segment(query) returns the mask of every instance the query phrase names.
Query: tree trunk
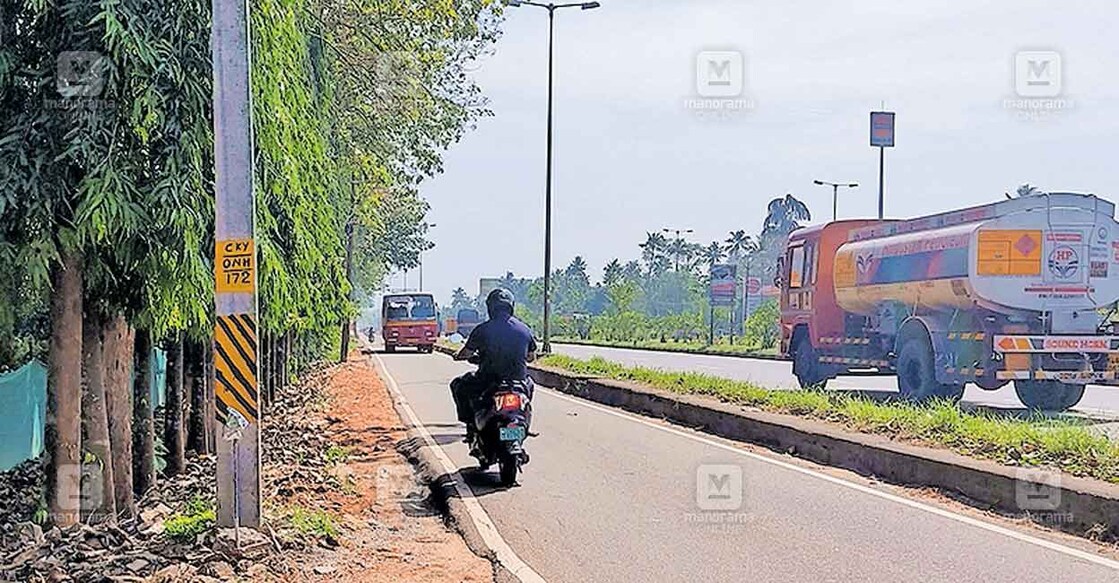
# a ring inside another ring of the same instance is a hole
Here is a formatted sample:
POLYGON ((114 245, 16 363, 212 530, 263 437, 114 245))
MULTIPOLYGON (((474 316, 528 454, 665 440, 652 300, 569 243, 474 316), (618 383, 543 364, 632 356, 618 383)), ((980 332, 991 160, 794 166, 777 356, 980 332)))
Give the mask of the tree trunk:
POLYGON ((51 522, 61 528, 76 524, 80 518, 81 441, 82 283, 80 256, 73 251, 63 251, 60 264, 55 267, 52 274, 53 291, 50 305, 51 328, 47 396, 47 421, 45 431, 46 456, 49 461, 46 480, 47 501, 51 522))
POLYGON ((104 323, 103 342, 103 357, 105 361, 105 374, 104 378, 107 414, 112 455, 113 493, 117 515, 128 520, 136 515, 136 507, 132 491, 133 483, 132 460, 132 417, 133 413, 131 377, 133 366, 133 333, 122 315, 117 315, 104 323))
POLYGON ((93 458, 93 462, 84 469, 86 477, 82 484, 82 521, 92 524, 116 520, 116 507, 114 497, 113 466, 105 390, 105 380, 106 364, 103 351, 103 338, 104 322, 94 314, 87 312, 83 325, 83 339, 82 344, 84 372, 86 381, 82 399, 82 421, 84 448, 93 458))
POLYGON ((292 352, 293 344, 292 340, 293 334, 293 330, 288 330, 285 334, 284 338, 285 366, 284 380, 286 389, 294 373, 293 364, 293 356, 292 352))
POLYGON ((205 345, 204 363, 205 375, 205 414, 206 428, 205 435, 207 442, 207 452, 217 452, 216 415, 215 375, 214 356, 214 340, 212 336, 205 345))
POLYGON ((190 449, 190 430, 193 408, 194 391, 193 358, 196 351, 194 342, 184 335, 182 339, 183 373, 183 387, 182 392, 183 405, 182 428, 184 451, 190 449))
POLYGON ((183 429, 184 397, 184 366, 182 334, 176 332, 167 345, 166 397, 165 412, 164 443, 168 451, 167 458, 166 475, 173 476, 182 472, 185 467, 185 449, 183 429))
POLYGON ((151 344, 149 331, 140 329, 136 331, 135 346, 135 359, 136 363, 133 399, 134 440, 133 449, 133 491, 136 496, 142 496, 155 485, 154 420, 151 402, 151 344))
POLYGON ((189 374, 190 393, 191 397, 187 448, 199 455, 211 453, 207 448, 206 429, 207 429, 206 420, 205 365, 204 345, 196 342, 189 342, 189 358, 184 372, 189 374))

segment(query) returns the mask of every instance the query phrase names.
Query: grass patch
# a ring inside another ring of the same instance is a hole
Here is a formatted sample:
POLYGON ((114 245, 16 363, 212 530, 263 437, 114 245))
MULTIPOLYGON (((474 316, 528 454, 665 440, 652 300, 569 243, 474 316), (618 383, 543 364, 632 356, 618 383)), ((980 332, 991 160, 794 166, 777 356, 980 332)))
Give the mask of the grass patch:
POLYGON ((342 464, 350 457, 351 453, 350 449, 348 448, 335 445, 331 445, 325 452, 324 457, 329 464, 342 464))
POLYGON ((775 356, 779 353, 777 347, 762 350, 756 345, 722 343, 718 341, 712 345, 702 342, 683 341, 679 342, 671 341, 661 342, 657 340, 622 341, 592 340, 585 340, 577 338, 556 337, 552 340, 559 343, 594 346, 622 348, 637 348, 671 352, 706 354, 753 355, 775 356))
POLYGON ((638 382, 675 393, 711 396, 720 400, 773 412, 799 415, 841 424, 851 430, 944 448, 966 455, 1014 466, 1051 467, 1075 475, 1119 483, 1119 444, 1087 429, 1082 421, 1071 419, 1052 419, 1038 416, 1025 419, 1005 417, 993 412, 964 412, 951 402, 939 401, 921 405, 905 403, 878 403, 856 394, 834 391, 769 390, 750 383, 691 372, 672 372, 640 367, 629 367, 597 357, 586 360, 560 355, 550 355, 540 359, 539 364, 597 377, 638 382))
POLYGON ((189 501, 183 512, 174 515, 164 522, 164 534, 169 538, 178 542, 185 542, 192 541, 198 536, 210 530, 216 522, 215 510, 211 502, 201 497, 196 496, 189 501))
POLYGON ((291 511, 289 518, 291 525, 299 532, 304 535, 330 539, 336 539, 340 536, 333 518, 327 512, 316 510, 312 511, 301 507, 294 507, 291 511))

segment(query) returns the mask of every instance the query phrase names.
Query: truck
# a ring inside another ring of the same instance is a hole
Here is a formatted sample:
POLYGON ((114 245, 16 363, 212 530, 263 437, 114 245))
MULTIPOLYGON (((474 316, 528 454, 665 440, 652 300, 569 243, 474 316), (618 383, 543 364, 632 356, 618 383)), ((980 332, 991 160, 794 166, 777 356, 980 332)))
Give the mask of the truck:
POLYGON ((1119 339, 1112 321, 1119 295, 1119 231, 1114 204, 1090 194, 1047 193, 905 220, 842 220, 792 231, 779 261, 774 283, 780 290, 781 353, 792 362, 793 372, 802 387, 823 387, 829 379, 856 371, 896 376, 901 397, 914 402, 937 398, 958 400, 969 382, 985 390, 996 390, 1011 382, 1020 400, 1031 410, 1062 411, 1078 404, 1087 384, 1119 385, 1119 339))

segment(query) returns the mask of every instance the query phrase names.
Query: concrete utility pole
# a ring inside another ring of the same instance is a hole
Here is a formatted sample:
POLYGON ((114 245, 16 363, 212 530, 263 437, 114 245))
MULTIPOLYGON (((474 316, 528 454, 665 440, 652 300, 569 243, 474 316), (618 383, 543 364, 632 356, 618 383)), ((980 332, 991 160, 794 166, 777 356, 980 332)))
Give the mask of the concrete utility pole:
POLYGON ((217 417, 217 524, 221 527, 259 527, 261 522, 260 471, 260 419, 258 382, 256 269, 253 188, 248 11, 246 0, 213 0, 212 55, 214 91, 215 217, 215 284, 216 318, 214 337, 215 394, 217 417))

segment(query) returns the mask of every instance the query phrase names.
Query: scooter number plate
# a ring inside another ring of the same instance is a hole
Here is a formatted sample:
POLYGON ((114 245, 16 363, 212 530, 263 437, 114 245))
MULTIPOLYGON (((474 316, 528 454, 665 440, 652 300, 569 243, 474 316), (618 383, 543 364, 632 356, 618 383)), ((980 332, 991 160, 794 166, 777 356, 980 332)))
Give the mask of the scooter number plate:
POLYGON ((525 438, 525 429, 522 427, 501 427, 499 430, 499 439, 502 441, 523 441, 525 438))

